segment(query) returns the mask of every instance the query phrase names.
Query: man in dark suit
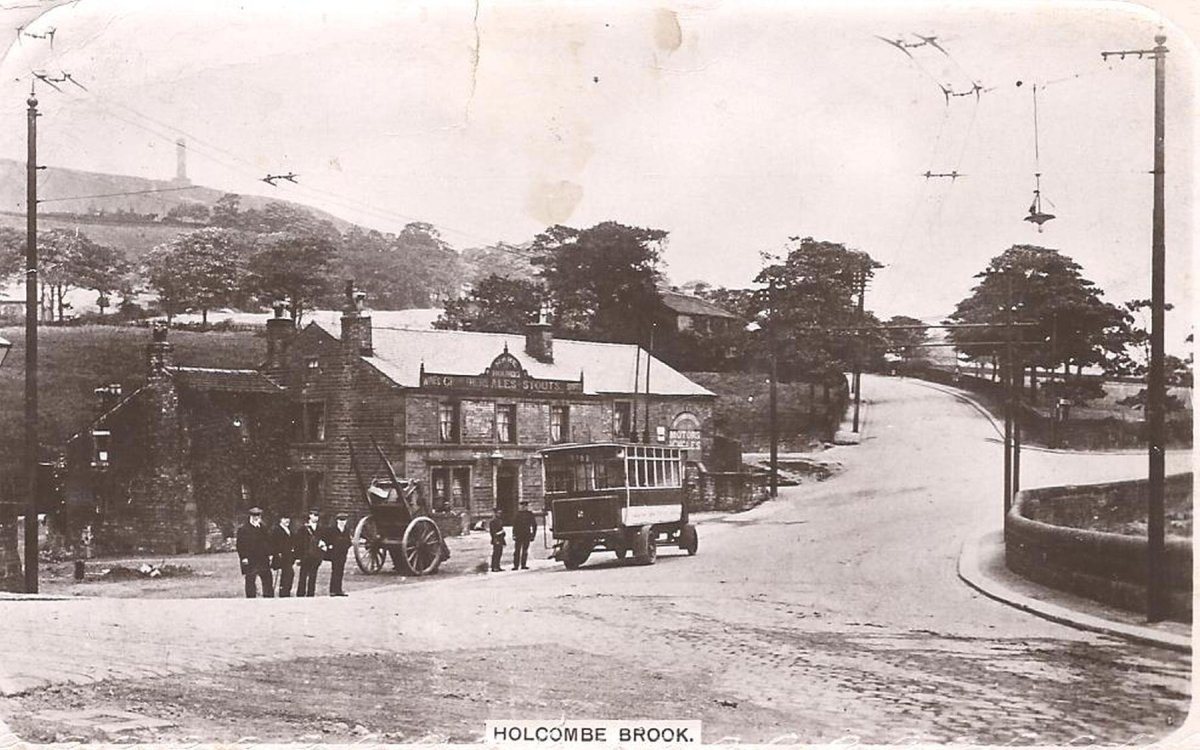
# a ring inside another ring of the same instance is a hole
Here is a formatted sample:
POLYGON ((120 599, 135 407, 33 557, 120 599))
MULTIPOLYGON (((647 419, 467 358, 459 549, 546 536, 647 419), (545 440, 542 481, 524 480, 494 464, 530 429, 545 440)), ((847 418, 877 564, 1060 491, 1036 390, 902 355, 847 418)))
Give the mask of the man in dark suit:
POLYGON ((492 551, 490 570, 494 572, 501 572, 501 559, 506 541, 505 536, 504 523, 500 506, 496 506, 488 525, 489 532, 491 537, 492 551))
POLYGON ((266 530, 262 525, 262 509, 253 506, 248 512, 248 522, 238 529, 236 537, 236 548, 240 561, 241 570, 245 580, 245 597, 254 599, 257 595, 257 582, 261 581, 262 595, 268 598, 273 597, 270 563, 270 546, 266 530))
POLYGON ((528 551, 530 544, 536 536, 537 530, 537 522, 536 517, 529 509, 529 504, 528 500, 521 500, 520 508, 514 519, 513 526, 514 549, 513 570, 522 569, 528 569, 527 562, 528 551))
POLYGON ((331 561, 331 573, 329 587, 330 596, 342 597, 348 595, 343 592, 343 579, 347 553, 352 544, 348 525, 349 515, 343 512, 337 514, 334 527, 328 528, 325 532, 325 539, 327 546, 325 554, 327 559, 331 561))
POLYGON ((294 578, 294 567, 297 562, 297 557, 295 553, 295 542, 290 527, 291 517, 283 515, 276 526, 272 527, 268 534, 272 554, 271 567, 279 572, 277 596, 282 597, 290 597, 294 578))
POLYGON ((315 595, 317 573, 324 556, 322 532, 318 527, 320 514, 318 509, 311 509, 308 513, 308 522, 298 530, 295 536, 294 552, 300 561, 300 569, 297 584, 296 597, 304 596, 311 597, 315 595))

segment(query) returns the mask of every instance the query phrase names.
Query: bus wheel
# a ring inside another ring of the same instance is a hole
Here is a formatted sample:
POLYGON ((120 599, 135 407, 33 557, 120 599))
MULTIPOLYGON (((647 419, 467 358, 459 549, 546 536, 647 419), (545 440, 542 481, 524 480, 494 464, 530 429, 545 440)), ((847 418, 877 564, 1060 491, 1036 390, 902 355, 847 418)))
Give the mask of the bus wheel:
POLYGON ((679 548, 686 551, 689 556, 693 556, 697 553, 698 545, 698 535, 695 525, 688 523, 681 528, 678 537, 678 544, 679 548))
POLYGON ((653 565, 657 557, 656 540, 656 535, 651 526, 646 526, 641 528, 638 532, 634 542, 634 559, 636 563, 643 565, 653 565))
POLYGON ((587 542, 577 541, 565 541, 562 553, 562 559, 567 569, 576 569, 583 565, 589 557, 591 552, 591 544, 587 542))

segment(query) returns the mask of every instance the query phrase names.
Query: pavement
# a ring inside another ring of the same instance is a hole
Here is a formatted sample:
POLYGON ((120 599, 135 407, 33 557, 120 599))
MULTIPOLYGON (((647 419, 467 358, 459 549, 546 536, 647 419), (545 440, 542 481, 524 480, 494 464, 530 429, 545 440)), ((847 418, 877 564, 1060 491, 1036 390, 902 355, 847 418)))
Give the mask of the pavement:
MULTIPOLYGON (((1149 623, 1139 614, 1123 610, 1033 582, 1009 570, 1006 565, 1003 529, 992 528, 975 534, 964 542, 958 563, 958 576, 971 587, 992 599, 1045 619, 1082 630, 1107 634, 1136 642, 1190 654, 1192 650, 1192 629, 1189 624, 1173 622, 1149 623)), ((971 406, 990 422, 997 434, 1003 437, 1003 423, 967 391, 945 385, 915 380, 922 385, 950 395, 971 406)), ((1080 452, 1023 445, 1021 450, 1062 455, 1080 454, 1101 455, 1145 455, 1145 451, 1080 452)), ((1185 458, 1190 471, 1190 450, 1182 456, 1176 451, 1175 469, 1179 469, 1180 459, 1185 458)))

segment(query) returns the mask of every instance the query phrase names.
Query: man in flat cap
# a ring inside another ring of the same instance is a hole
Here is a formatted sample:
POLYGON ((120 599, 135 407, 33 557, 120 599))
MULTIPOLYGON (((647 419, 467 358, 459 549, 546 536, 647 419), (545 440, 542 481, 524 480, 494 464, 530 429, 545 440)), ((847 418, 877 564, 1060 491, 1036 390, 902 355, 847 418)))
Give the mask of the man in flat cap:
POLYGON ((320 515, 319 509, 308 510, 308 522, 295 533, 295 555, 301 561, 296 591, 296 597, 311 597, 315 595, 317 573, 324 556, 322 532, 318 527, 320 515))
POLYGON ((253 506, 248 512, 248 522, 238 529, 236 537, 236 548, 240 561, 241 570, 245 580, 245 597, 254 599, 257 595, 257 584, 261 581, 262 595, 268 598, 273 597, 270 563, 270 545, 266 530, 262 524, 262 509, 253 506))
POLYGON ((347 553, 351 546, 351 537, 348 528, 349 515, 344 512, 338 512, 334 526, 326 530, 325 535, 326 549, 325 556, 331 563, 331 573, 329 585, 329 595, 338 597, 347 596, 343 590, 343 579, 347 553))
POLYGON ((520 508, 513 521, 514 554, 513 555, 513 570, 522 569, 528 569, 527 561, 528 551, 530 544, 536 536, 537 530, 537 522, 536 517, 530 509, 528 500, 520 500, 520 508))
POLYGON ((271 567, 279 573, 277 596, 282 597, 290 597, 295 576, 295 566, 298 561, 295 552, 295 541, 294 536, 290 528, 291 518, 285 513, 279 518, 278 522, 268 533, 272 553, 271 567))

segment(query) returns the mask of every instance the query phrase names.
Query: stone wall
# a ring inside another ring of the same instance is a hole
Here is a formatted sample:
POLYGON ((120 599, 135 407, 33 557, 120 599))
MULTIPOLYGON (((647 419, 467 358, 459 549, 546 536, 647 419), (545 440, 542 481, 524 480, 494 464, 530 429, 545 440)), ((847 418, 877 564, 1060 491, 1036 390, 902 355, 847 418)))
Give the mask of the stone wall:
MULTIPOLYGON (((1043 507, 1060 501, 1075 504, 1118 498, 1123 504, 1141 509, 1140 516, 1145 517, 1147 481, 1136 481, 1082 486, 1042 488, 1020 492, 1005 522, 1006 565, 1013 571, 1037 582, 1132 611, 1144 611, 1146 607, 1147 543, 1145 536, 1130 536, 1052 524, 1033 519, 1054 516, 1043 507)), ((1168 536, 1166 540, 1166 566, 1170 618, 1190 622, 1192 615, 1192 544, 1190 538, 1168 536)), ((1176 499, 1192 493, 1191 473, 1168 478, 1167 493, 1176 499)), ((1076 509, 1058 517, 1071 516, 1076 509)))

